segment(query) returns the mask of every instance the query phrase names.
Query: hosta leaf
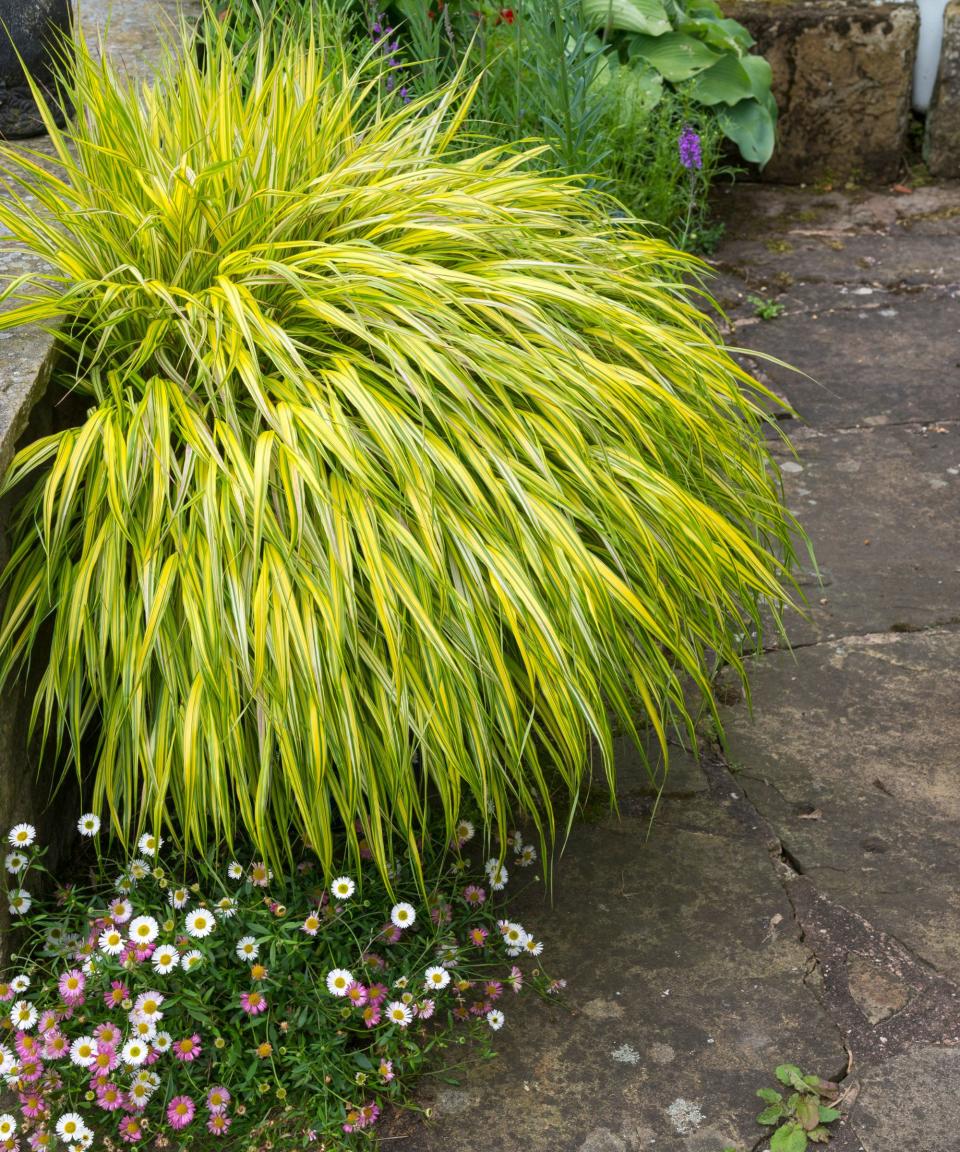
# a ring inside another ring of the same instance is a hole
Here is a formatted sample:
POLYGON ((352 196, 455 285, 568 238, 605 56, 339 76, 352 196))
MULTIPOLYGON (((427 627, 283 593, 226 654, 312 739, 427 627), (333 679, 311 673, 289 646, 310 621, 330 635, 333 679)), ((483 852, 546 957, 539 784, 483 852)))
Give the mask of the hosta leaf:
POLYGON ((678 32, 671 32, 661 36, 634 36, 628 45, 628 54, 631 59, 641 58, 654 67, 668 81, 675 83, 687 80, 709 68, 721 59, 721 54, 714 51, 698 40, 678 32))
POLYGON ((738 58, 731 54, 726 54, 710 67, 696 76, 691 82, 688 91, 692 98, 702 104, 710 106, 723 103, 731 106, 742 100, 755 96, 751 77, 738 58))
POLYGON ((582 0, 582 12, 586 21, 597 28, 604 28, 659 36, 671 30, 671 24, 661 0, 582 0))
POLYGON ((740 102, 732 107, 722 107, 718 113, 718 124, 726 136, 737 144, 744 159, 762 166, 769 161, 775 146, 775 120, 768 108, 751 98, 740 102))
POLYGON ((739 63, 749 76, 754 97, 761 100, 770 93, 772 78, 772 69, 767 60, 761 56, 751 54, 747 54, 740 58, 739 63))
POLYGON ((711 47, 732 52, 737 55, 747 52, 754 45, 754 40, 747 30, 736 21, 727 19, 717 19, 713 17, 699 18, 691 14, 677 23, 677 30, 702 40, 711 47))

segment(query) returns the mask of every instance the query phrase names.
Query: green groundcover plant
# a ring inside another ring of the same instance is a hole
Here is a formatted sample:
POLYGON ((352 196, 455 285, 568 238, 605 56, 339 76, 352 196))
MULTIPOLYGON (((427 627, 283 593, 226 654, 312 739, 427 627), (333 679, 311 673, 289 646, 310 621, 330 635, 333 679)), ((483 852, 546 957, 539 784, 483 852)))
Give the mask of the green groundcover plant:
POLYGON ((177 838, 186 854, 244 833, 271 867, 289 864, 298 837, 312 846, 328 879, 339 865, 338 836, 356 864, 363 839, 384 878, 401 852, 413 860, 435 814, 448 841, 466 804, 503 840, 517 810, 531 818, 541 849, 557 829, 556 796, 577 802, 589 754, 613 778, 612 718, 638 741, 637 718, 664 744, 672 721, 693 729, 684 694, 697 687, 712 707, 710 672, 722 661, 743 672, 738 636, 780 602, 791 560, 791 522, 763 436, 762 389, 733 360, 685 286, 698 262, 610 217, 611 203, 568 180, 531 171, 514 151, 457 146, 471 94, 455 88, 407 103, 383 97, 379 73, 349 67, 335 43, 255 43, 249 83, 223 38, 211 39, 202 64, 192 51, 162 59, 154 86, 138 88, 79 44, 68 93, 76 115, 62 131, 46 116, 56 163, 5 148, 0 223, 47 264, 5 288, 0 329, 34 321, 55 328, 65 352, 58 380, 87 404, 82 422, 23 447, 9 469, 4 491, 18 491, 0 632, 0 681, 32 662, 41 672, 32 718, 44 736, 66 750, 66 767, 92 773, 91 803, 126 845, 145 829, 177 838))
MULTIPOLYGON (((560 992, 564 981, 547 979, 539 965, 543 945, 516 922, 498 918, 494 903, 508 881, 508 865, 494 858, 482 872, 471 822, 462 821, 445 857, 430 870, 440 879, 424 901, 408 860, 397 865, 390 894, 369 863, 326 884, 310 856, 281 876, 258 860, 204 863, 193 882, 152 833, 141 836, 135 855, 120 869, 98 855, 92 862, 89 882, 61 886, 49 908, 35 904, 26 886, 43 874, 43 854, 28 823, 11 828, 6 863, 10 910, 23 926, 15 972, 0 983, 0 1073, 17 1102, 0 1116, 0 1149, 211 1148, 301 1150, 366 1146, 384 1106, 406 1103, 413 1077, 444 1048, 443 1075, 456 1068, 458 1045, 474 1037, 473 1059, 481 1058, 525 981, 545 994, 560 992)), ((537 850, 515 833, 505 848, 510 870, 533 865, 537 850)), ((90 812, 77 822, 82 835, 96 841, 101 822, 90 812)))

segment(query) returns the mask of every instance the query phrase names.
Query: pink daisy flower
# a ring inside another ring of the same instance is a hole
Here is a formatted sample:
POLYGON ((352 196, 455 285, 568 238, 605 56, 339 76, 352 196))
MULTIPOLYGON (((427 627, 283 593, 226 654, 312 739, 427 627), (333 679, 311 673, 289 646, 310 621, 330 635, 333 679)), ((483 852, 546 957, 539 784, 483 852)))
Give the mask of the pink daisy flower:
POLYGON ((84 1001, 84 993, 86 978, 83 972, 78 969, 71 969, 59 977, 58 988, 61 998, 65 1004, 72 1006, 80 1006, 84 1001))
POLYGON ((484 889, 474 884, 470 884, 465 887, 463 891, 463 899, 469 904, 473 906, 478 906, 483 904, 486 899, 486 893, 484 889))
POLYGON ((28 1083, 32 1083, 40 1079, 44 1072, 44 1064, 38 1059, 35 1058, 23 1061, 20 1065, 19 1074, 20 1081, 28 1083))
POLYGON ((494 1001, 500 998, 503 992, 503 987, 502 983, 496 980, 490 980, 484 983, 484 995, 489 999, 494 1001))
POLYGON ((187 1095, 178 1095, 171 1100, 167 1109, 167 1119, 173 1128, 179 1130, 185 1128, 193 1120, 195 1112, 195 1106, 191 1097, 187 1095))
POLYGON ((28 1033, 22 1031, 18 1031, 15 1040, 15 1047, 18 1054, 24 1060, 40 1057, 40 1041, 35 1037, 28 1033))
POLYGON ((35 1119, 44 1112, 46 1105, 42 1096, 38 1092, 32 1091, 19 1094, 19 1098, 23 1115, 30 1119, 35 1119))
POLYGON ((208 1093, 206 1103, 208 1110, 212 1113, 217 1114, 225 1112, 231 1100, 231 1095, 225 1087, 221 1086, 214 1086, 208 1093))
POLYGON ((242 993, 240 999, 242 1009, 250 1015, 256 1015, 261 1013, 266 1010, 268 1006, 266 998, 261 992, 255 990, 242 993))
POLYGON ((9 982, 4 981, 0 983, 0 1002, 5 1002, 13 999, 15 992, 9 982))
POLYGON ((118 1007, 121 1006, 122 1002, 130 998, 130 992, 126 985, 119 981, 112 981, 109 990, 104 993, 104 1002, 108 1008, 118 1007))
POLYGON ((507 982, 515 993, 519 993, 523 985, 523 974, 521 969, 515 965, 511 967, 511 972, 507 982))
POLYGON ((392 1061, 388 1059, 381 1059, 378 1069, 378 1074, 385 1083, 389 1083, 394 1077, 392 1065, 392 1061))
POLYGON ((91 1074, 100 1074, 112 1071, 116 1068, 119 1060, 115 1049, 112 1045, 97 1041, 97 1051, 91 1066, 91 1074))
POLYGON ((98 1041, 98 1045, 104 1045, 115 1047, 121 1038, 121 1033, 118 1027, 110 1022, 104 1022, 96 1026, 93 1032, 94 1038, 98 1041))
POLYGON ((386 968, 386 962, 384 958, 377 953, 371 952, 363 954, 362 961, 365 966, 372 969, 381 971, 386 968))
POLYGON ((368 999, 370 1003, 375 1004, 381 1003, 389 996, 389 990, 385 984, 379 982, 372 985, 368 988, 368 999))
POLYGON ((55 1060, 64 1058, 69 1052, 69 1042, 58 1029, 53 1029, 44 1035, 43 1057, 48 1060, 55 1060))
POLYGON ((433 1016, 435 1008, 435 1004, 434 1000, 429 998, 417 1004, 417 1013, 418 1017, 424 1020, 428 1020, 433 1016))
POLYGON ((489 934, 488 930, 482 927, 475 927, 469 930, 469 938, 472 944, 479 948, 484 948, 486 940, 489 934))
POLYGON ((219 1137, 225 1135, 229 1130, 231 1123, 231 1118, 223 1113, 212 1113, 207 1122, 207 1130, 214 1135, 219 1137))
POLYGON ((396 944, 402 938, 402 930, 391 922, 384 925, 379 936, 389 945, 396 944))
POLYGON ((28 1136, 28 1141, 33 1152, 43 1152, 43 1150, 53 1148, 53 1135, 42 1128, 28 1136))
POLYGON ((39 1033, 45 1033, 56 1027, 59 1018, 57 1013, 51 1009, 42 1013, 39 1018, 37 1028, 39 1033))
POLYGON ((348 986, 346 993, 346 997, 355 1007, 361 1007, 368 1002, 368 990, 362 983, 355 981, 348 986))
POLYGON ((175 1057, 181 1061, 186 1062, 191 1062, 199 1055, 202 1050, 199 1034, 193 1034, 193 1035, 174 1042, 172 1045, 172 1050, 175 1057))
POLYGON ((121 1108, 124 1103, 124 1093, 113 1083, 108 1083, 97 1091, 96 1098, 97 1105, 106 1111, 115 1111, 121 1108))
POLYGON ((143 1132, 139 1118, 134 1116, 128 1116, 120 1121, 120 1131, 121 1139, 127 1143, 134 1143, 138 1141, 142 1138, 143 1132))
POLYGON ((380 1022, 381 1016, 379 1002, 375 1003, 371 1001, 362 1010, 362 1018, 367 1028, 373 1028, 380 1022))

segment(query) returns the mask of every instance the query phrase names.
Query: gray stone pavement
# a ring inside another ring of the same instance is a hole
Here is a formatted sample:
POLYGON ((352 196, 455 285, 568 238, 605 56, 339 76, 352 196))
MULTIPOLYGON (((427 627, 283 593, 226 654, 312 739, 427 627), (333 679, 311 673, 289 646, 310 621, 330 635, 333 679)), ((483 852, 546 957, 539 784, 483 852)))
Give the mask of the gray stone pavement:
POLYGON ((679 750, 655 822, 638 760, 624 746, 617 776, 621 818, 610 817, 600 797, 575 828, 558 865, 553 906, 533 889, 516 898, 514 914, 545 940, 548 971, 569 981, 563 1006, 522 1000, 510 1013, 493 1062, 445 1070, 460 1083, 429 1082, 421 1099, 431 1118, 395 1117, 388 1145, 415 1152, 663 1152, 767 1150, 770 1134, 755 1124, 757 1090, 783 1060, 843 1083, 845 1116, 829 1146, 841 1152, 960 1152, 960 862, 960 187, 834 193, 744 185, 720 197, 728 235, 713 261, 731 345, 757 350, 743 359, 798 412, 783 421, 797 455, 778 445, 787 499, 813 540, 823 580, 800 573, 809 611, 787 617, 792 650, 768 636, 764 654, 751 660, 752 712, 732 685, 723 684, 725 747, 705 741, 700 761, 679 750), (750 294, 785 305, 777 320, 759 320, 750 294))

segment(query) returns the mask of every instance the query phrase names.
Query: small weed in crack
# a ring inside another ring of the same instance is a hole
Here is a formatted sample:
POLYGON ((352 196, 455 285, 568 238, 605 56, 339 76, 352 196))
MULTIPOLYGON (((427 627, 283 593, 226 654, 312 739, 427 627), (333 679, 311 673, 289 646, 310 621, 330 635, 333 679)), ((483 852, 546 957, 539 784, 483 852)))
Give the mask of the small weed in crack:
MULTIPOLYGON (((800 1068, 792 1064, 782 1064, 775 1069, 775 1076, 780 1083, 794 1091, 786 1098, 782 1092, 772 1088, 761 1088, 756 1093, 767 1105, 757 1117, 758 1124, 775 1128, 769 1143, 770 1152, 805 1152, 810 1143, 827 1144, 832 1134, 829 1125, 840 1119, 841 1112, 826 1101, 836 1102, 841 1090, 838 1085, 814 1075, 804 1075, 800 1068)), ((726 1148, 723 1152, 738 1152, 732 1148, 726 1148)))

